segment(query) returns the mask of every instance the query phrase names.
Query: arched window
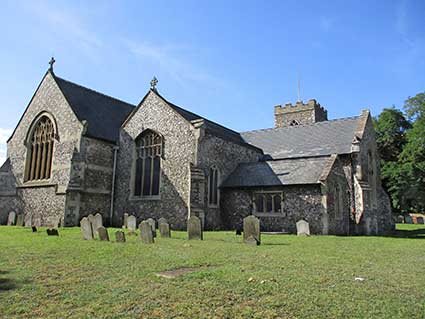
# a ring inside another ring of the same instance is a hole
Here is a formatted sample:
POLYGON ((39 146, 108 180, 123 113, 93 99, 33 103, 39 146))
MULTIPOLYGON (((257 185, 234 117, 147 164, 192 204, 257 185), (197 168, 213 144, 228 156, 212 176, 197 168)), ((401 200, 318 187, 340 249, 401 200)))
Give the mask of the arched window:
POLYGON ((290 122, 290 126, 295 126, 299 125, 298 121, 297 120, 293 120, 290 122))
POLYGON ((218 188, 219 178, 219 173, 217 168, 216 167, 212 167, 209 171, 208 180, 209 185, 208 190, 208 200, 209 206, 218 206, 219 198, 219 192, 218 188))
POLYGON ((25 181, 42 180, 50 179, 51 174, 55 129, 53 122, 49 117, 44 115, 37 121, 31 129, 27 144, 28 152, 25 175, 25 181))
POLYGON ((159 196, 160 183, 161 161, 163 141, 160 135, 150 130, 145 130, 136 140, 136 167, 134 191, 134 195, 146 197, 155 196, 159 196))

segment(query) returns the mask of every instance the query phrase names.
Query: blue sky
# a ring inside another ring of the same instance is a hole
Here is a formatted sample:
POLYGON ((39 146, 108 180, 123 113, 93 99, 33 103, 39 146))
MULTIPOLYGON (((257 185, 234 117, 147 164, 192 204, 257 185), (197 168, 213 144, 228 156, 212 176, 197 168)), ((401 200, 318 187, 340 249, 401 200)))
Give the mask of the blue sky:
POLYGON ((404 99, 425 90, 425 1, 390 0, 376 1, 191 1, 187 0, 149 1, 6 1, 1 2, 0 23, 2 39, 0 46, 0 104, 0 161, 5 157, 5 141, 19 119, 47 68, 50 56, 56 56, 55 73, 61 77, 132 103, 137 104, 148 90, 150 80, 154 75, 159 79, 158 90, 165 97, 176 104, 236 130, 243 131, 273 126, 273 105, 297 101, 297 78, 301 79, 301 96, 303 100, 314 98, 327 108, 330 118, 353 116, 368 107, 375 116, 386 106, 402 107, 404 99))

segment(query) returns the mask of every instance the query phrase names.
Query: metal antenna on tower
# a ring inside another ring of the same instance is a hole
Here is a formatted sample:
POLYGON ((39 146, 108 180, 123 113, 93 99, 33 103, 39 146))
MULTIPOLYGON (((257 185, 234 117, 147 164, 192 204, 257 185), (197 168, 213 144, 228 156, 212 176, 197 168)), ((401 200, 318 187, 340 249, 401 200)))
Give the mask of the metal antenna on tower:
POLYGON ((301 102, 300 85, 300 78, 298 73, 298 102, 301 102))

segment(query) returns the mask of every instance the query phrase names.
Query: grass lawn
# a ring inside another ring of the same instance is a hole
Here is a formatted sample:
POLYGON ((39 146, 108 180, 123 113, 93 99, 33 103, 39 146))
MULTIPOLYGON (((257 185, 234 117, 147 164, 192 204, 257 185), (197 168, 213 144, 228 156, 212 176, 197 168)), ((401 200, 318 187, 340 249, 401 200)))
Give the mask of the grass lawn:
MULTIPOLYGON (((79 228, 59 229, 60 237, 47 237, 44 228, 35 234, 29 228, 0 226, 0 318, 273 318, 425 318, 425 238, 344 237, 326 236, 299 237, 292 235, 263 235, 261 246, 254 247, 241 244, 242 238, 231 232, 205 232, 203 241, 187 241, 185 232, 172 232, 173 239, 158 239, 154 245, 143 245, 137 236, 128 237, 128 243, 82 241, 79 228), (178 268, 195 266, 212 266, 171 279, 156 277, 156 272, 178 268), (354 277, 363 277, 365 281, 356 281, 354 277)), ((406 231, 425 227, 416 225, 398 225, 406 231)), ((109 229, 110 237, 114 238, 114 230, 109 229)))

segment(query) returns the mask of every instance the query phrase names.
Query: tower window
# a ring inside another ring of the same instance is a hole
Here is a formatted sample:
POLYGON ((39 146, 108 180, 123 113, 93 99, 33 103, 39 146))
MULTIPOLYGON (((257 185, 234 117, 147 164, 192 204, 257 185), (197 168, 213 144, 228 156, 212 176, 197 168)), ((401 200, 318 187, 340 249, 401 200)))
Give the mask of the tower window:
POLYGON ((290 126, 295 126, 299 125, 299 122, 297 120, 293 120, 290 122, 290 126))

